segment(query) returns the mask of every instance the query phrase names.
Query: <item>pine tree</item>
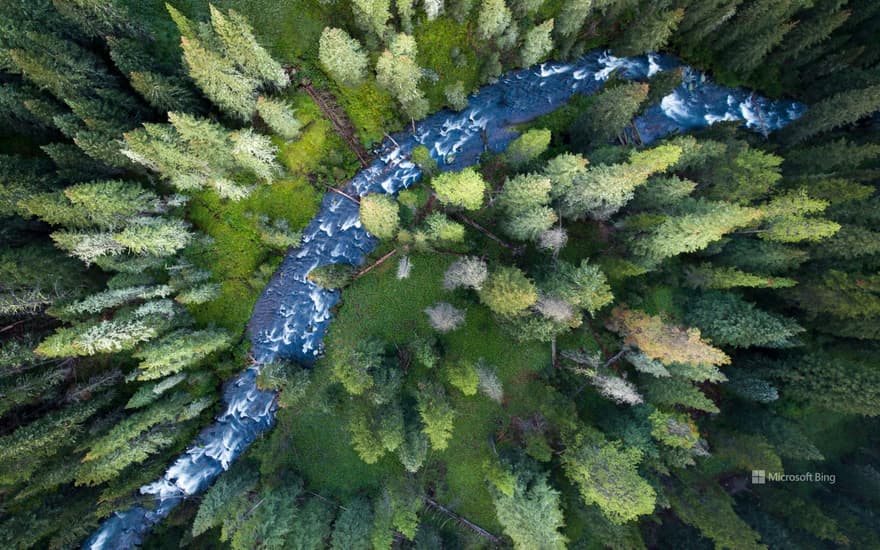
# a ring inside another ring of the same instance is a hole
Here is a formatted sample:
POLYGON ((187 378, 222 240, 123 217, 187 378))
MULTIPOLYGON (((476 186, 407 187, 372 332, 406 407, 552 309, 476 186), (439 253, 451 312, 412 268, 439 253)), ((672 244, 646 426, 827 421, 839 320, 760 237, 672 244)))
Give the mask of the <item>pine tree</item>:
POLYGON ((638 473, 637 467, 642 459, 642 452, 636 448, 625 448, 618 442, 610 442, 597 432, 585 432, 572 435, 567 443, 567 448, 562 457, 563 467, 568 477, 579 489, 582 499, 587 505, 596 504, 608 519, 615 523, 624 523, 654 512, 656 494, 654 490, 638 473))
POLYGON ((758 542, 760 536, 734 512, 734 499, 723 490, 715 481, 697 479, 695 474, 679 473, 678 477, 682 478, 668 493, 672 510, 681 521, 698 529, 703 536, 713 541, 717 546, 745 550, 761 550, 767 548, 758 542))
POLYGON ((204 47, 201 41, 195 38, 184 38, 180 41, 189 75, 208 98, 225 112, 241 120, 250 119, 255 107, 257 80, 240 73, 225 59, 219 54, 204 47))
POLYGON ((793 344, 792 339, 805 330, 792 320, 772 314, 761 309, 730 292, 711 292, 700 295, 691 301, 685 319, 687 323, 695 326, 716 345, 727 345, 737 347, 761 346, 768 347, 786 347, 793 344))
POLYGON ((138 366, 141 371, 137 378, 141 380, 151 380, 173 374, 185 369, 194 367, 210 355, 229 348, 231 344, 231 337, 226 331, 214 329, 195 331, 183 329, 170 334, 157 341, 152 342, 134 354, 141 362, 138 366))
POLYGON ((587 170, 588 161, 580 155, 568 153, 564 153, 550 159, 544 166, 542 173, 550 179, 552 186, 550 192, 552 198, 556 199, 566 194, 572 187, 575 183, 587 170))
POLYGON ((343 29, 326 27, 322 33, 319 44, 319 59, 324 69, 340 84, 344 86, 358 86, 366 77, 368 60, 359 42, 348 35, 343 29))
POLYGON ((491 490, 496 516, 504 531, 514 541, 514 548, 522 550, 537 548, 546 550, 566 548, 566 538, 558 531, 565 524, 560 506, 560 493, 549 484, 546 473, 538 472, 534 465, 524 463, 515 468, 515 473, 505 472, 514 478, 512 490, 492 484, 491 490))
POLYGON ((536 26, 526 33, 521 53, 522 63, 523 66, 529 66, 537 63, 545 59, 549 54, 553 48, 553 43, 551 35, 554 25, 554 20, 552 18, 536 26))
POLYGON ((519 315, 536 302, 538 297, 534 284, 518 269, 514 267, 503 267, 491 273, 479 292, 481 302, 495 313, 503 317, 514 317, 519 315))
POLYGON ((563 215, 572 218, 587 216, 601 220, 606 220, 629 202, 633 197, 636 188, 646 183, 651 174, 665 170, 677 161, 681 151, 679 147, 671 145, 663 145, 656 148, 633 154, 628 164, 599 165, 593 167, 575 179, 574 184, 561 199, 560 207, 563 215))
POLYGON ((372 510, 368 501, 362 497, 357 497, 345 503, 333 527, 330 546, 334 550, 370 550, 370 529, 372 522, 372 510))
POLYGON ((787 288, 795 286, 798 282, 793 279, 748 273, 735 268, 727 267, 716 267, 708 263, 704 263, 698 267, 686 268, 686 277, 689 286, 704 289, 728 289, 738 287, 763 288, 787 288))
POLYGON ((391 18, 390 5, 390 0, 353 0, 352 4, 352 8, 357 24, 364 32, 371 33, 376 36, 382 38, 385 34, 387 22, 391 18))
POLYGON ((633 249, 640 255, 658 261, 684 253, 692 252, 703 249, 735 229, 751 224, 760 215, 756 209, 720 202, 712 202, 701 200, 687 200, 680 203, 679 214, 667 217, 658 225, 652 228, 643 236, 635 240, 632 244, 633 249))
POLYGON ((563 261, 559 262, 554 272, 542 288, 561 298, 567 303, 584 310, 593 315, 607 305, 613 302, 613 296, 605 275, 599 267, 590 263, 586 260, 582 260, 578 267, 563 261))
POLYGON ((665 323, 659 316, 652 316, 640 311, 618 307, 613 310, 609 326, 613 330, 623 335, 626 344, 637 348, 651 359, 659 360, 665 365, 677 363, 700 365, 724 365, 730 363, 730 358, 725 353, 702 340, 699 329, 688 329, 665 323))
POLYGON ((382 361, 383 347, 381 342, 374 340, 365 340, 354 346, 348 347, 337 346, 331 349, 328 355, 331 370, 335 379, 342 383, 348 392, 354 395, 360 395, 373 386, 373 378, 369 375, 372 370, 378 368, 382 361))
POLYGON ((468 99, 463 82, 459 80, 454 83, 444 88, 444 94, 450 107, 456 111, 461 111, 468 107, 468 99))
POLYGON ((511 142, 504 154, 505 159, 512 169, 517 170, 521 170, 544 153, 550 144, 551 136, 551 132, 546 129, 531 129, 521 135, 511 142))
POLYGON ((880 85, 864 87, 838 93, 811 106, 805 114, 790 124, 780 136, 780 140, 787 146, 798 144, 815 135, 853 123, 879 109, 880 109, 880 85))
POLYGON ((464 226, 451 220, 445 215, 438 212, 434 212, 425 219, 424 228, 424 232, 417 232, 417 240, 419 234, 423 235, 429 245, 439 248, 452 245, 463 242, 465 237, 465 231, 464 226))
POLYGON ((387 195, 374 193, 363 196, 360 200, 360 219, 365 229, 380 239, 393 239, 399 227, 399 207, 396 201, 387 195))
POLYGON ((264 85, 279 88, 285 88, 289 83, 289 78, 284 70, 256 40, 250 26, 244 18, 233 10, 229 10, 227 16, 210 4, 211 24, 225 57, 233 63, 243 74, 260 82, 264 85))
POLYGON ((422 77, 421 69, 415 62, 417 51, 415 40, 408 35, 400 33, 394 36, 391 41, 388 49, 381 54, 376 65, 376 73, 377 83, 395 97, 401 105, 406 115, 413 119, 420 119, 427 115, 429 105, 418 85, 422 77))
POLYGON ((619 55, 630 56, 659 51, 668 43, 685 14, 685 9, 664 10, 650 7, 648 13, 641 12, 638 17, 638 24, 627 26, 616 44, 615 50, 619 55))
POLYGON ((618 137, 623 130, 631 121, 639 110, 642 103, 647 98, 649 90, 648 84, 633 82, 625 82, 606 87, 602 91, 595 95, 592 101, 573 129, 573 133, 581 138, 582 142, 598 145, 611 139, 618 137))
POLYGON ((555 27, 556 32, 560 35, 567 38, 575 36, 580 31, 584 24, 593 4, 593 0, 566 0, 563 5, 559 14, 556 18, 558 22, 555 27))
POLYGON ((504 0, 482 0, 481 3, 477 21, 477 33, 478 37, 484 40, 490 40, 499 38, 508 28, 511 24, 512 20, 512 14, 506 5, 504 0))
POLYGON ((287 140, 293 140, 299 137, 302 124, 294 117, 294 112, 285 102, 260 96, 257 101, 257 111, 265 123, 278 135, 287 140))
POLYGON ((452 435, 453 423, 456 413, 449 402, 447 394, 440 385, 432 382, 424 382, 419 384, 419 389, 416 395, 417 403, 416 407, 422 420, 424 433, 428 437, 432 449, 440 451, 446 448, 452 435))

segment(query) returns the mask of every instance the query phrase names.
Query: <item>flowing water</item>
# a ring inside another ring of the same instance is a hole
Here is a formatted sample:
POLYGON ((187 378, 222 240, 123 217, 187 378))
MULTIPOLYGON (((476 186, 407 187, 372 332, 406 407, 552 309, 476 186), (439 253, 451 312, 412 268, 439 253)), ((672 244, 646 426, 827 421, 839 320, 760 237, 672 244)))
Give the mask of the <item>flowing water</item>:
MULTIPOLYGON (((378 242, 360 224, 357 205, 336 193, 326 193, 319 212, 305 230, 301 246, 291 249, 256 303, 249 327, 256 364, 224 384, 222 413, 199 434, 194 444, 178 457, 161 478, 140 488, 141 495, 154 497, 153 507, 137 506, 113 513, 85 543, 84 549, 120 549, 136 547, 151 528, 183 500, 205 490, 254 440, 273 426, 275 409, 274 394, 255 387, 259 366, 280 358, 310 365, 321 354, 323 337, 331 319, 330 309, 339 301, 339 292, 324 289, 308 281, 306 275, 316 267, 332 263, 362 264, 378 242)), ((574 94, 591 94, 599 90, 613 73, 628 79, 640 80, 681 65, 675 57, 659 54, 621 59, 602 51, 595 51, 572 63, 548 63, 508 73, 469 98, 469 107, 460 112, 440 111, 416 124, 415 132, 398 134, 381 145, 381 157, 350 180, 344 191, 359 196, 369 193, 395 193, 420 180, 420 170, 408 159, 413 148, 425 144, 442 169, 456 171, 476 163, 486 146, 499 153, 518 135, 512 127, 548 113, 565 104, 574 94)), ((643 143, 651 142, 670 133, 704 127, 719 121, 742 120, 747 127, 766 135, 798 117, 806 108, 792 101, 772 101, 748 91, 718 86, 690 67, 685 67, 683 84, 634 121, 643 143)))

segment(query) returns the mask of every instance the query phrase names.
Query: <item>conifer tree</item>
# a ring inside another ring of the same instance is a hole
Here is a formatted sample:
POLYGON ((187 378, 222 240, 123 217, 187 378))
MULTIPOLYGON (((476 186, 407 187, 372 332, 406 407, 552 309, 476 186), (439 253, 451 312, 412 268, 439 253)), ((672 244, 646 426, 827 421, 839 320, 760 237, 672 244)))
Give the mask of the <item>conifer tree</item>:
POLYGON ((571 37, 577 34, 583 26, 590 11, 594 0, 566 0, 563 5, 559 14, 556 19, 555 29, 558 34, 566 38, 571 37))
POLYGON ((322 33, 319 44, 319 59, 325 70, 339 83, 344 86, 355 86, 361 83, 366 77, 368 60, 359 42, 351 37, 342 29, 326 27, 322 33))
POLYGON ((575 179, 572 187, 562 196, 560 205, 563 216, 574 218, 586 216, 601 220, 606 220, 624 206, 633 198, 635 189, 647 182, 650 175, 665 170, 677 161, 681 152, 681 148, 673 145, 663 145, 642 152, 634 153, 627 164, 600 165, 591 168, 575 179))
POLYGON ((624 29, 623 33, 616 45, 615 51, 620 55, 629 56, 638 55, 648 52, 655 52, 661 50, 669 41, 685 14, 685 9, 671 9, 649 8, 647 13, 640 12, 638 25, 631 25, 624 29))
POLYGON ((390 0, 353 0, 352 4, 352 8, 357 24, 364 32, 371 33, 375 36, 382 38, 385 34, 387 22, 391 18, 390 5, 390 0))
POLYGON ((287 140, 292 140, 299 137, 302 124, 295 118, 293 110, 284 102, 260 96, 257 101, 257 111, 262 119, 276 134, 287 140))
POLYGON ((518 269, 514 267, 503 267, 491 273, 479 292, 481 301, 495 313, 503 317, 514 317, 521 314, 530 306, 537 302, 538 296, 534 284, 518 269))
POLYGON ((791 339, 805 330, 791 319, 775 315, 765 311, 729 292, 712 292, 703 294, 691 301, 686 318, 687 323, 700 328, 702 333, 717 345, 728 345, 738 347, 762 346, 769 347, 785 347, 795 344, 791 339))
POLYGON ((157 341, 152 342, 134 354, 141 362, 138 366, 141 371, 137 379, 144 380, 151 380, 177 373, 181 370, 196 366, 204 359, 217 352, 228 348, 232 340, 226 331, 214 329, 195 331, 183 329, 170 334, 157 341))
POLYGON ((566 547, 566 539, 559 531, 564 522, 559 500, 559 492, 550 486, 546 473, 536 471, 536 466, 524 463, 515 467, 515 473, 505 472, 513 478, 512 487, 499 486, 490 481, 490 491, 492 495, 496 516, 504 531, 514 541, 514 548, 523 550, 532 548, 551 549, 561 549, 566 547))
POLYGON ((515 170, 520 170, 539 157, 546 150, 550 143, 551 137, 551 131, 544 129, 531 129, 518 137, 512 141, 505 152, 504 157, 508 164, 515 170))
POLYGON ((482 0, 479 11, 477 23, 477 33, 480 38, 484 40, 498 39, 508 28, 511 24, 512 19, 512 15, 504 0, 482 0))
POLYGON ((624 523, 653 512, 655 505, 656 492, 643 478, 638 475, 637 467, 642 459, 642 452, 635 448, 625 448, 618 442, 610 442, 597 432, 591 433, 585 432, 572 435, 565 452, 562 456, 563 466, 567 476, 578 488, 585 504, 596 504, 607 518, 615 523, 624 523))
POLYGON ((370 550, 370 529, 372 522, 372 510, 368 501, 361 497, 357 497, 345 503, 345 504, 333 526, 333 530, 329 547, 335 550, 370 550))
POLYGON ((730 363, 730 358, 725 353, 702 340, 699 329, 688 329, 665 323, 660 317, 652 316, 640 311, 617 307, 612 312, 610 328, 624 336, 624 342, 637 348, 651 359, 656 359, 667 365, 678 363, 701 365, 722 365, 730 363))
POLYGON ((678 214, 666 217, 660 224, 652 228, 643 236, 633 242, 632 246, 638 254, 657 261, 684 253, 700 250, 737 228, 749 225, 760 215, 755 209, 719 202, 712 202, 700 200, 688 200, 679 203, 678 214))
POLYGON ((376 65, 377 83, 395 97, 401 105, 405 113, 412 119, 420 119, 427 115, 429 105, 418 85, 422 77, 421 68, 415 62, 417 51, 415 39, 403 33, 393 36, 388 49, 381 54, 376 65))
POLYGON ((858 88, 838 93, 811 106, 805 114, 790 124, 779 136, 782 143, 788 146, 798 144, 815 135, 850 124, 880 109, 880 84, 863 88, 858 88))
POLYGON ((422 382, 416 395, 417 403, 416 407, 422 420, 424 433, 428 437, 432 449, 440 451, 447 447, 449 438, 452 436, 453 422, 456 415, 442 386, 432 382, 422 382))
POLYGON ((597 94, 575 126, 573 134, 583 137, 582 141, 596 145, 617 137, 636 115, 642 103, 647 97, 649 89, 648 83, 624 82, 611 86, 607 86, 597 94))
POLYGON ((521 53, 523 66, 529 66, 537 63, 545 59, 549 54, 553 48, 553 43, 551 35, 554 25, 554 19, 550 19, 536 26, 526 33, 521 53))

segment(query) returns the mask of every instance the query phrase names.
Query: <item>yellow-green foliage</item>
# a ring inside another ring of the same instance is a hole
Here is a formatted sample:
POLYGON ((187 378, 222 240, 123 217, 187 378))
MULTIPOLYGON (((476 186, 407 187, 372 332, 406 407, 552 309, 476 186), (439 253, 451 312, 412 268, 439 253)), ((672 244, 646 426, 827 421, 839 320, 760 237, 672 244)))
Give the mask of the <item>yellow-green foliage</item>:
POLYGON ((199 230, 213 238, 213 244, 194 260, 210 270, 221 284, 221 291, 218 298, 208 303, 192 306, 191 310, 199 322, 218 324, 236 334, 240 334, 250 316, 253 306, 266 280, 250 281, 259 266, 268 260, 279 261, 280 257, 261 241, 259 222, 251 213, 262 213, 274 218, 284 218, 294 230, 304 227, 316 212, 321 194, 302 178, 291 178, 266 187, 257 188, 249 197, 238 202, 224 201, 212 192, 201 193, 189 205, 188 217, 199 230))

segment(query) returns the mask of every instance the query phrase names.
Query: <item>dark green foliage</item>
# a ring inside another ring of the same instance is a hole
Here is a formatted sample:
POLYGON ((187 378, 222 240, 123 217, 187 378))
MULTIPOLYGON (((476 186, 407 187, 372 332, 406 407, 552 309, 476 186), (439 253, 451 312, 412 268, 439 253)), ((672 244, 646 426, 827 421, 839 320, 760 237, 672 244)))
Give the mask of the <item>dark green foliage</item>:
POLYGON ((702 333, 716 345, 740 347, 760 346, 767 347, 787 347, 794 344, 793 338, 804 329, 797 325, 793 320, 777 316, 762 310, 731 292, 706 292, 691 300, 685 320, 688 324, 700 328, 702 333))

